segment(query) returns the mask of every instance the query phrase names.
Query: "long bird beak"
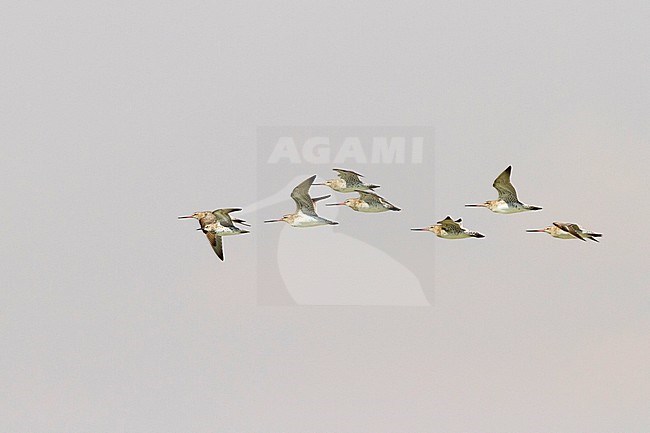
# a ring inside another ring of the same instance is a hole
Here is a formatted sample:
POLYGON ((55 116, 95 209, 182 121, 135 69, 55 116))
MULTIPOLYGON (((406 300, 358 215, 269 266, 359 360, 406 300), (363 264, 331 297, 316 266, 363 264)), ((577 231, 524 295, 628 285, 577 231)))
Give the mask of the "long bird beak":
POLYGON ((268 220, 262 221, 265 223, 280 222, 283 220, 281 219, 274 219, 272 220, 268 220))
POLYGON ((481 204, 467 204, 464 206, 469 207, 484 207, 488 206, 484 203, 479 203, 481 204))
POLYGON ((544 232, 544 229, 527 229, 526 232, 544 232))
POLYGON ((191 215, 187 215, 189 216, 179 216, 178 219, 180 219, 193 218, 193 216, 191 215))
POLYGON ((411 231, 428 231, 428 229, 426 228, 412 228, 411 231))
POLYGON ((321 183, 314 183, 311 185, 316 186, 324 186, 327 184, 321 183))
POLYGON ((332 203, 324 204, 327 206, 345 206, 345 203, 343 202, 339 203, 332 203))

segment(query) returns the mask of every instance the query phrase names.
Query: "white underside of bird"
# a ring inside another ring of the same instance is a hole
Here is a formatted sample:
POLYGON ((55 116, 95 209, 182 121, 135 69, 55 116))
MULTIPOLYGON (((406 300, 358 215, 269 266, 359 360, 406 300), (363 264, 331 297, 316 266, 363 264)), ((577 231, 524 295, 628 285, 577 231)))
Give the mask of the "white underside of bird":
POLYGON ((324 218, 317 216, 310 215, 306 214, 301 211, 298 211, 296 216, 290 224, 291 226, 301 228, 312 227, 326 225, 332 225, 333 222, 324 218))
POLYGON ((501 201, 496 207, 492 209, 493 212, 503 214, 510 214, 524 212, 528 210, 518 203, 508 203, 501 201))

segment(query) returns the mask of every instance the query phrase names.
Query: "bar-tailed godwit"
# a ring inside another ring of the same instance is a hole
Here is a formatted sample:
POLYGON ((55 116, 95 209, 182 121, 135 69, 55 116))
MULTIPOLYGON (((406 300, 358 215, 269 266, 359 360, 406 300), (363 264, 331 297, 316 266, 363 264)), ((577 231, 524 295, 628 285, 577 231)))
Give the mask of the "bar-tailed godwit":
POLYGON ((310 227, 326 225, 336 225, 338 223, 319 216, 316 212, 315 207, 315 202, 331 197, 329 195, 313 198, 309 195, 309 190, 312 185, 316 175, 313 175, 294 188, 290 196, 296 204, 296 209, 295 213, 284 215, 281 219, 267 220, 263 222, 267 223, 284 221, 294 227, 310 227))
POLYGON ((328 186, 335 191, 345 193, 360 191, 374 190, 374 189, 379 187, 379 185, 365 183, 360 180, 361 174, 348 170, 335 168, 334 171, 338 172, 338 179, 333 179, 327 180, 323 183, 315 184, 313 185, 323 185, 328 186))
POLYGON ((530 229, 525 231, 530 232, 541 232, 550 234, 552 237, 560 239, 579 239, 586 242, 586 238, 596 242, 600 242, 595 238, 602 237, 602 234, 586 230, 580 226, 573 223, 553 222, 553 225, 540 229, 530 229))
POLYGON ((422 228, 413 228, 412 231, 428 231, 433 233, 437 236, 444 239, 461 239, 473 237, 474 238, 484 238, 484 235, 475 231, 470 231, 461 226, 462 219, 453 220, 449 215, 446 218, 438 222, 434 225, 422 228))
POLYGON ((528 211, 541 210, 541 207, 533 206, 522 203, 518 200, 516 191, 510 180, 510 176, 512 167, 508 166, 495 180, 493 183, 493 187, 498 191, 499 198, 496 200, 491 200, 478 204, 467 204, 466 207, 485 207, 495 213, 508 214, 528 211))
POLYGON ((244 220, 238 219, 232 219, 229 214, 236 211, 240 211, 242 208, 224 208, 211 211, 200 211, 190 215, 178 217, 179 219, 192 218, 197 219, 200 224, 200 230, 205 234, 217 256, 223 261, 224 259, 222 236, 236 235, 240 234, 249 233, 249 231, 241 229, 233 224, 238 223, 243 225, 250 226, 244 220))
POLYGON ((367 213, 375 213, 389 211, 400 211, 401 209, 395 206, 382 197, 373 192, 357 191, 359 198, 352 198, 348 199, 343 202, 326 204, 326 206, 347 206, 355 211, 367 213))

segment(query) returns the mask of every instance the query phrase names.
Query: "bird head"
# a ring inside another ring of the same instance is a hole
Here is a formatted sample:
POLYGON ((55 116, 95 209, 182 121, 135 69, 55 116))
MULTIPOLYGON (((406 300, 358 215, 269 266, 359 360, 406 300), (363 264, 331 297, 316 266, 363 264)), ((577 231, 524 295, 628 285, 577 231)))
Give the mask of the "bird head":
POLYGON ((178 219, 184 219, 188 218, 201 219, 207 216, 210 212, 204 211, 199 211, 201 212, 196 212, 191 215, 183 216, 178 217, 178 219))

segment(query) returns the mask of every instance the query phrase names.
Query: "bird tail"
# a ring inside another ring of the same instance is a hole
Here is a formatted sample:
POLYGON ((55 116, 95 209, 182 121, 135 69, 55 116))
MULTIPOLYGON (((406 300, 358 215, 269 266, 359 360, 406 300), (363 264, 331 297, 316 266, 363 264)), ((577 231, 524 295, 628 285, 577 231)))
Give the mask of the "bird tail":
POLYGON ((371 184, 367 186, 368 189, 373 190, 380 187, 380 185, 372 184, 371 184))
POLYGON ((587 232, 589 233, 584 233, 584 236, 591 240, 595 242, 600 242, 594 238, 601 237, 603 236, 603 235, 599 233, 587 232))
POLYGON ((478 232, 472 231, 468 231, 467 234, 472 237, 479 238, 483 238, 486 236, 478 232))
POLYGON ((537 211, 535 210, 540 210, 543 208, 541 207, 529 205, 525 205, 524 207, 526 210, 537 211))
POLYGON ((401 208, 399 208, 393 205, 391 205, 388 209, 392 211, 401 211, 401 208))

